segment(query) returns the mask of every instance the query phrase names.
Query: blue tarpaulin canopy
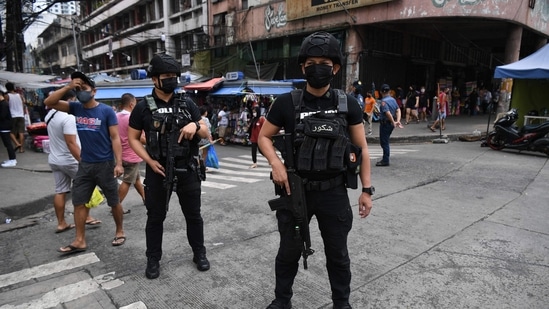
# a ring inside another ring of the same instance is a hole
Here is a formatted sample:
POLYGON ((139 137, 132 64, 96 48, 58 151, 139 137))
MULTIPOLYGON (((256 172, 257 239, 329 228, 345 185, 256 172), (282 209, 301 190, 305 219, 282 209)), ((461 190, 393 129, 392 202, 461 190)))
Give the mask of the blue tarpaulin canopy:
POLYGON ((211 93, 211 95, 216 96, 226 96, 242 94, 243 87, 237 86, 233 86, 235 87, 222 87, 215 91, 211 93))
POLYGON ((249 86, 254 92, 255 93, 259 95, 277 95, 290 92, 295 88, 291 86, 274 87, 276 86, 249 86))
POLYGON ((100 100, 111 99, 120 99, 124 93, 129 93, 133 94, 137 98, 141 98, 152 93, 153 87, 152 85, 145 87, 139 87, 117 88, 98 88, 94 99, 100 100))
POLYGON ((529 79, 545 79, 549 78, 549 43, 542 48, 530 55, 516 62, 501 66, 497 66, 494 74, 494 78, 506 78, 529 79))

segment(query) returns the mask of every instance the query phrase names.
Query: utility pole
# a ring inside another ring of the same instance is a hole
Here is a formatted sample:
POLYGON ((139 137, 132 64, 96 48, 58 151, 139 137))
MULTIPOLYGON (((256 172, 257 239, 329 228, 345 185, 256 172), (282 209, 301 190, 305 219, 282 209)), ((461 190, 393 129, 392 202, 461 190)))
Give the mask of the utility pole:
POLYGON ((81 71, 80 57, 79 54, 78 43, 76 35, 75 24, 76 22, 74 16, 71 20, 72 29, 74 42, 75 48, 75 53, 77 66, 77 70, 80 71, 81 71))

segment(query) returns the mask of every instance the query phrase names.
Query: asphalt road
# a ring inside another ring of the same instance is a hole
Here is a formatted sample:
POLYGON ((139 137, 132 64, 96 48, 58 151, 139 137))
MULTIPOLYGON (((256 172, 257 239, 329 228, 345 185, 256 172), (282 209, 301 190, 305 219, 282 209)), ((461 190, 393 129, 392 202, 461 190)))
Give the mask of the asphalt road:
MULTIPOLYGON (((373 211, 367 219, 359 219, 357 205, 359 190, 349 192, 355 216, 349 240, 353 272, 351 302, 354 308, 546 308, 549 301, 549 215, 547 208, 548 161, 547 156, 506 151, 500 152, 481 147, 479 142, 452 142, 445 144, 430 143, 394 145, 390 167, 372 167, 372 180, 376 190, 373 211)), ((138 194, 131 190, 124 207, 131 210, 124 223, 127 242, 119 248, 110 245, 115 230, 107 205, 100 205, 92 214, 103 222, 98 228, 87 228, 88 252, 68 257, 60 257, 56 249, 71 242, 73 231, 55 235, 55 217, 51 208, 39 213, 33 225, 0 233, 0 309, 20 308, 265 308, 273 298, 274 280, 274 263, 278 242, 275 217, 265 201, 274 197, 266 163, 261 158, 258 169, 250 170, 249 147, 234 146, 216 147, 221 160, 220 171, 212 170, 203 189, 203 214, 206 227, 205 240, 212 269, 200 273, 192 262, 192 254, 185 236, 185 223, 174 194, 165 226, 164 247, 160 278, 148 281, 143 274, 146 266, 144 232, 146 213, 138 194)), ((315 219, 311 223, 313 256, 309 257, 309 270, 300 267, 294 286, 293 308, 331 308, 330 292, 321 240, 315 219)), ((379 146, 371 144, 372 163, 382 154, 379 146)))

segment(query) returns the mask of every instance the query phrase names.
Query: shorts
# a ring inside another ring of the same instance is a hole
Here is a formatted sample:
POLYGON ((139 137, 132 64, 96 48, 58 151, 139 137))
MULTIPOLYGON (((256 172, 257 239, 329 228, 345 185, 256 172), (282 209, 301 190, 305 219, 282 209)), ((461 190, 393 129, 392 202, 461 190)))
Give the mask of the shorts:
POLYGON ((437 118, 438 119, 446 119, 446 112, 440 112, 437 118))
POLYGON ((138 179, 139 175, 139 163, 132 163, 123 161, 124 174, 121 178, 122 181, 126 183, 133 184, 138 179))
POLYGON ((107 200, 107 203, 111 208, 119 204, 118 185, 117 179, 114 176, 114 169, 115 165, 114 161, 105 161, 107 162, 94 163, 80 162, 77 174, 74 180, 72 201, 74 206, 83 205, 89 201, 96 186, 99 186, 107 200))
POLYGON ((11 133, 15 135, 20 134, 24 134, 25 132, 25 121, 24 117, 16 117, 12 119, 12 128, 11 133))
POLYGON ((50 164, 51 169, 54 177, 55 185, 55 193, 59 194, 62 193, 67 193, 71 191, 72 181, 76 176, 78 169, 78 164, 62 165, 50 164))
POLYGON ((218 137, 223 138, 225 137, 227 126, 222 126, 218 127, 218 137))

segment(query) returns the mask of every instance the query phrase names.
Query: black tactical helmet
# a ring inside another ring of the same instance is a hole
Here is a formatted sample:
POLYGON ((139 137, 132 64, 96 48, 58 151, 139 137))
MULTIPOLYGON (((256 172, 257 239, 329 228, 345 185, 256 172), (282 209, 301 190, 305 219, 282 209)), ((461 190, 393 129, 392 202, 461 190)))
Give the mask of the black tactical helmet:
POLYGON ((332 35, 326 32, 315 32, 304 39, 303 43, 302 43, 298 57, 298 63, 300 64, 304 63, 307 57, 326 57, 331 59, 334 62, 332 63, 341 65, 343 57, 340 47, 340 42, 332 35))
POLYGON ((179 76, 181 73, 181 66, 177 60, 171 56, 164 54, 157 54, 151 59, 150 64, 147 70, 148 77, 157 76, 164 73, 175 73, 179 76))

